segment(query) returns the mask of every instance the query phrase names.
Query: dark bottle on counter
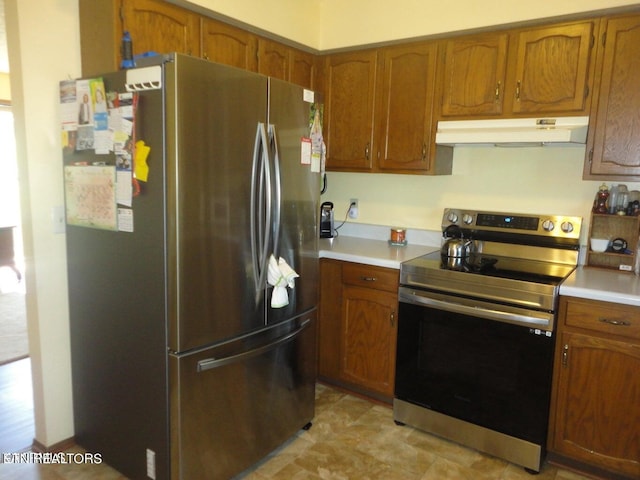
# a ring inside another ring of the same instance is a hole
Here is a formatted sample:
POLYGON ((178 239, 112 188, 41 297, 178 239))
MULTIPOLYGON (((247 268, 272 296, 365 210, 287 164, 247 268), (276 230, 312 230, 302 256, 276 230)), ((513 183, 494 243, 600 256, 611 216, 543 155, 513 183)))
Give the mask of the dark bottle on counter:
POLYGON ((135 64, 133 56, 133 51, 132 40, 129 32, 125 31, 122 38, 121 51, 122 58, 121 67, 122 69, 126 69, 135 67, 135 64))
POLYGON ((594 201, 593 212, 596 213, 604 214, 608 213, 607 205, 607 201, 609 197, 609 191, 607 185, 603 183, 600 187, 597 193, 594 201))

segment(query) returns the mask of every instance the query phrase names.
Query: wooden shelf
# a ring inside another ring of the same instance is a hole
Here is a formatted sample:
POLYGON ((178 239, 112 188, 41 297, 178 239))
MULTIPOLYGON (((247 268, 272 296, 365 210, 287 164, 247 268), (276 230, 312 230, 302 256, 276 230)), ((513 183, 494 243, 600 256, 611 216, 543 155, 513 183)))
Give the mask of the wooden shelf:
POLYGON ((591 266, 614 269, 624 271, 634 272, 635 269, 640 229, 640 217, 634 216, 626 216, 592 213, 587 242, 589 243, 589 238, 608 238, 612 240, 619 238, 624 239, 627 243, 627 250, 630 253, 614 252, 610 248, 605 252, 593 252, 588 244, 587 265, 591 266))

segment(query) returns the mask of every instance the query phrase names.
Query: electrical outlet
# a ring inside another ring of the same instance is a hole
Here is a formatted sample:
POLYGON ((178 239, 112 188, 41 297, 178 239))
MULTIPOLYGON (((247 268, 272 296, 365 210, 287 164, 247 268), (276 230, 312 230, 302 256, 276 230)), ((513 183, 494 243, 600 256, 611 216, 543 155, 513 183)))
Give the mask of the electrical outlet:
POLYGON ((358 217, 359 210, 358 209, 358 199, 354 198, 350 199, 350 205, 348 213, 349 218, 354 219, 358 217))
POLYGON ((147 477, 153 480, 157 479, 156 478, 156 463, 155 452, 147 447, 146 452, 147 477))

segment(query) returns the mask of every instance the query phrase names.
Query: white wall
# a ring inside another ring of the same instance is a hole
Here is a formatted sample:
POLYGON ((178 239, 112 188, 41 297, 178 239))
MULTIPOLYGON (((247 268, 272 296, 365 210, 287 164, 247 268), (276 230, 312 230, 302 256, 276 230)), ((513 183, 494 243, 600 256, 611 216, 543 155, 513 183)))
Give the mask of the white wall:
MULTIPOLYGON (((511 148, 455 147, 452 175, 439 176, 341 173, 332 172, 328 173, 328 188, 321 200, 334 202, 336 221, 344 221, 350 198, 359 198, 359 218, 350 222, 433 230, 439 230, 444 207, 470 208, 521 213, 542 213, 580 216, 584 217, 583 244, 588 232, 588 221, 594 197, 601 182, 581 180, 585 147, 551 148, 547 147, 511 148)), ((640 183, 625 182, 629 189, 640 189, 640 183)))
POLYGON ((515 1, 493 0, 457 0, 453 2, 434 0, 288 0, 253 1, 217 0, 171 0, 175 3, 184 5, 193 4, 222 14, 319 50, 327 50, 399 39, 413 38, 436 34, 518 22, 534 19, 561 16, 579 12, 587 12, 639 4, 629 0, 561 0, 553 1, 525 0, 515 1))
MULTIPOLYGON (((73 436, 64 235, 52 234, 51 208, 63 204, 62 175, 57 98, 59 79, 79 77, 80 65, 77 0, 5 0, 11 71, 11 89, 14 106, 21 188, 21 200, 27 267, 27 300, 36 410, 36 439, 46 447, 73 436)), ((546 158, 542 155, 471 153, 460 150, 454 157, 454 176, 442 178, 380 175, 330 174, 329 196, 337 202, 356 196, 361 198, 361 222, 385 224, 401 222, 417 228, 437 228, 436 218, 444 205, 500 207, 506 202, 516 210, 563 212, 585 211, 597 186, 580 180, 581 159, 572 156, 567 159, 546 158), (548 175, 554 171, 560 172, 552 181, 548 175)), ((441 0, 403 0, 384 2, 377 0, 251 0, 195 0, 189 3, 207 8, 314 48, 327 49, 397 38, 405 38, 517 20, 631 4, 620 0, 568 0, 542 3, 537 0, 513 2, 458 0, 456 10, 443 10, 441 0)))
POLYGON ((53 205, 63 205, 62 164, 58 110, 58 80, 80 75, 78 12, 77 0, 5 0, 11 74, 11 87, 16 133, 27 287, 27 305, 29 340, 34 386, 36 429, 36 440, 43 445, 49 446, 73 436, 66 273, 65 236, 53 234, 51 212, 53 205))
POLYGON ((422 36, 518 22, 534 19, 560 16, 578 12, 586 12, 636 4, 637 2, 626 0, 563 0, 549 1, 523 0, 515 1, 493 0, 458 0, 454 1, 396 0, 392 2, 385 0, 322 0, 321 29, 318 49, 326 50, 348 46, 372 43, 398 39, 413 38, 422 36))

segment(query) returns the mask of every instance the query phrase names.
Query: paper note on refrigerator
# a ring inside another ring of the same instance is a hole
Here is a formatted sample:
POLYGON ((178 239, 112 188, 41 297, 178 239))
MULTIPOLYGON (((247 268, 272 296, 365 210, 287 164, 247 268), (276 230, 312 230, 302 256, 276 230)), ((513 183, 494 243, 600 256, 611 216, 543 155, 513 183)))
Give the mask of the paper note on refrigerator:
POLYGON ((116 199, 116 171, 114 166, 67 166, 64 170, 67 224, 101 229, 112 230, 117 230, 116 199))

